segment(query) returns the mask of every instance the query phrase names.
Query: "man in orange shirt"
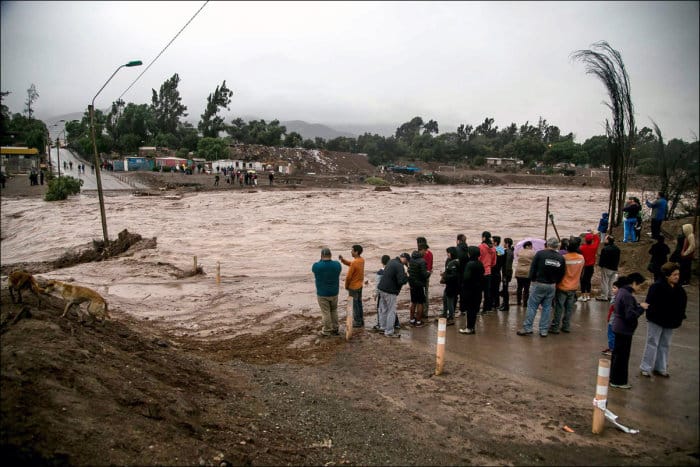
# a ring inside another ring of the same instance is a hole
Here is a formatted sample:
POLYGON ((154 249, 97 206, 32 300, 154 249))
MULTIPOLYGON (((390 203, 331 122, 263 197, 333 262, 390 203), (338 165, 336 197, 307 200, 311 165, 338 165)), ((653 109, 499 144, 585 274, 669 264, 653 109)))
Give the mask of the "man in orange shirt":
POLYGON ((344 259, 342 255, 339 255, 339 259, 344 265, 349 266, 345 281, 345 288, 353 299, 353 328, 360 328, 364 327, 364 323, 362 299, 362 291, 364 280, 364 260, 361 256, 363 249, 361 245, 356 244, 352 246, 351 254, 354 260, 350 261, 344 259))
POLYGON ((570 333, 570 320, 576 300, 576 293, 579 287, 581 277, 584 267, 585 260, 583 255, 577 252, 580 244, 578 238, 572 238, 567 248, 567 253, 563 256, 565 261, 565 275, 557 285, 555 295, 555 312, 549 329, 549 333, 558 335, 561 324, 561 332, 570 333))

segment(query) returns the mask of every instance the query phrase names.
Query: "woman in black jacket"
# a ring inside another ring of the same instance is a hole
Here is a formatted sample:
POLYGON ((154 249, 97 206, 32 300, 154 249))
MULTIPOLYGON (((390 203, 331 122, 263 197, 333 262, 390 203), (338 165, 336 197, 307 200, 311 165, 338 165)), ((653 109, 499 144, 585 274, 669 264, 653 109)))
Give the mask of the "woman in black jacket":
POLYGON ((680 327, 686 316, 687 296, 680 283, 680 273, 678 264, 671 262, 667 262, 661 268, 662 277, 650 287, 645 301, 649 304, 646 315, 648 321, 646 345, 640 367, 642 375, 648 377, 653 373, 663 377, 668 377, 667 367, 669 351, 673 329, 680 327))
POLYGON ((644 283, 645 279, 640 273, 637 272, 618 278, 619 288, 615 298, 614 309, 613 331, 615 335, 615 344, 612 354, 610 374, 610 387, 625 389, 632 388, 628 383, 628 366, 633 334, 637 327, 639 316, 644 313, 648 306, 646 302, 639 304, 633 293, 638 291, 640 286, 644 283))

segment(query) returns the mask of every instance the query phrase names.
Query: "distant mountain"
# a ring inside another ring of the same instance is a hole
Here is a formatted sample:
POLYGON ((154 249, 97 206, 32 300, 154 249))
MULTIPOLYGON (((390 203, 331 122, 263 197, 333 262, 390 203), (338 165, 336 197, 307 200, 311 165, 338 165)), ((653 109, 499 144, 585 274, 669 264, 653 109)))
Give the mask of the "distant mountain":
POLYGON ((293 120, 291 121, 283 121, 279 123, 287 128, 287 134, 293 132, 297 132, 305 139, 312 139, 319 137, 328 140, 340 137, 344 137, 353 138, 357 136, 353 133, 340 131, 325 125, 316 123, 310 123, 299 120, 293 120))

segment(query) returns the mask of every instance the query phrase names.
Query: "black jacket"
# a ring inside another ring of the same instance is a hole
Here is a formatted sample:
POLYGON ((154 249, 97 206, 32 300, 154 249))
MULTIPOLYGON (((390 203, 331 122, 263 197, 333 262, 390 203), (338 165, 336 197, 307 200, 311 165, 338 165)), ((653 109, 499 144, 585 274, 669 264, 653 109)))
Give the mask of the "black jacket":
POLYGON ((617 271, 619 266, 620 258, 620 249, 614 244, 606 244, 601 250, 598 265, 600 267, 615 271, 617 271))
POLYGON ((394 295, 398 295, 402 287, 407 281, 407 277, 405 273, 404 266, 400 259, 397 257, 389 261, 384 270, 384 273, 377 287, 380 291, 394 295))
POLYGON ((664 328, 674 329, 680 327, 683 321, 686 317, 687 295, 683 287, 679 284, 674 287, 670 286, 665 277, 660 280, 655 282, 649 289, 645 300, 649 305, 646 312, 647 320, 664 328))
POLYGON ((408 267, 408 278, 409 286, 414 287, 425 287, 429 274, 427 270, 427 264, 422 256, 413 256, 410 261, 408 267))

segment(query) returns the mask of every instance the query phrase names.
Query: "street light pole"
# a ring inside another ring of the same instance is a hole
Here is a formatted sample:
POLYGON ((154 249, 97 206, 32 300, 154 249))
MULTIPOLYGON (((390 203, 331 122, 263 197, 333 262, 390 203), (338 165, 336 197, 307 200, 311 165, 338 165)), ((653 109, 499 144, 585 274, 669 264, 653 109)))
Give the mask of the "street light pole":
POLYGON ((93 145, 95 164, 95 170, 99 203, 104 242, 106 248, 108 244, 108 235, 105 211, 100 169, 100 161, 96 145, 96 141, 94 119, 94 103, 96 98, 121 68, 138 66, 142 65, 142 61, 139 60, 135 61, 131 61, 118 67, 93 98, 90 106, 89 107, 91 127, 91 134, 93 145))

